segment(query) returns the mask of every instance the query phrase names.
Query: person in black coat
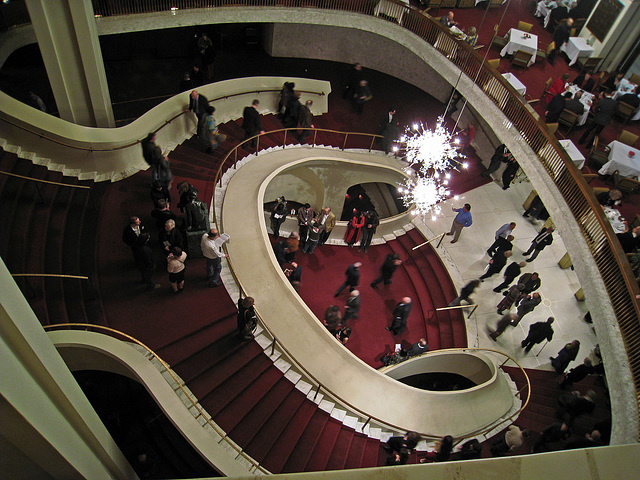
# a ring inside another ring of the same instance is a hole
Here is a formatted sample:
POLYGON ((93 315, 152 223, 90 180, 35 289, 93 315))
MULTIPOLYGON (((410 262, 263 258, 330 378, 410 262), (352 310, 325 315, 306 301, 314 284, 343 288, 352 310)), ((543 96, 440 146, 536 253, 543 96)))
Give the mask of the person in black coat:
POLYGON ((618 111, 618 103, 612 99, 612 92, 604 92, 602 97, 598 102, 593 110, 594 116, 591 122, 585 130, 578 143, 583 145, 586 141, 586 148, 590 149, 593 143, 593 138, 601 133, 604 127, 610 124, 612 118, 618 111), (593 131, 593 135, 588 142, 587 139, 591 133, 593 131))
MULTIPOLYGON (((260 103, 258 99, 254 99, 251 106, 245 107, 243 113, 243 120, 242 127, 245 132, 244 140, 248 139, 264 132, 261 122, 260 115, 257 109, 260 103)), ((256 148, 257 144, 257 138, 253 138, 250 143, 251 148, 256 148)), ((245 149, 247 145, 245 142, 245 149)))
POLYGON ((448 304, 449 307, 458 306, 463 300, 473 304, 473 301, 470 296, 480 284, 480 280, 472 280, 463 287, 460 292, 460 295, 448 304))
POLYGON ((566 92, 561 94, 555 95, 551 101, 547 106, 546 116, 545 121, 548 123, 552 123, 558 121, 560 115, 565 107, 566 101, 573 97, 571 92, 566 92))
POLYGON ((623 95, 617 99, 618 103, 624 102, 625 103, 637 109, 640 105, 640 97, 638 97, 637 93, 633 92, 631 92, 623 95))
POLYGON ((486 273, 480 277, 481 281, 492 276, 497 273, 499 273, 506 264, 508 258, 512 256, 512 251, 498 251, 489 262, 489 267, 486 273))
POLYGON ((521 269, 527 264, 524 262, 512 262, 506 269, 504 273, 504 281, 499 285, 492 290, 497 293, 498 293, 504 289, 506 289, 521 272, 521 269))
POLYGON ((349 75, 347 79, 343 93, 343 99, 352 98, 354 97, 361 80, 363 79, 363 74, 362 67, 360 63, 355 63, 350 70, 349 75))
POLYGON ((166 201, 166 203, 171 203, 171 197, 169 189, 159 181, 157 180, 152 183, 150 192, 150 196, 153 202, 155 208, 158 208, 159 202, 162 199, 166 201))
POLYGON ((552 234, 554 230, 553 226, 548 228, 543 228, 540 232, 534 239, 531 244, 529 249, 522 255, 529 256, 533 251, 533 255, 525 262, 532 262, 539 254, 543 249, 552 244, 553 240, 552 234))
POLYGON ((362 235, 358 252, 364 250, 364 253, 368 253, 369 248, 373 237, 380 222, 377 212, 374 210, 370 210, 365 213, 365 223, 362 229, 362 235))
POLYGON ((402 262, 399 257, 399 254, 395 253, 389 253, 386 257, 384 262, 380 269, 380 276, 370 283, 370 286, 375 289, 378 289, 377 285, 381 282, 384 282, 384 285, 388 285, 392 283, 391 279, 396 269, 402 262))
POLYGON ((407 319, 411 310, 412 306, 412 299, 409 297, 404 297, 396 306, 393 311, 393 316, 394 316, 391 327, 385 327, 385 329, 389 331, 394 335, 399 335, 406 329, 407 319))
POLYGON ((521 342, 521 346, 527 354, 532 349, 534 345, 540 343, 545 340, 550 341, 552 340, 554 332, 552 326, 551 326, 554 321, 554 317, 549 317, 546 322, 536 322, 530 326, 527 337, 521 342))
POLYGON ((203 95, 199 94, 197 90, 193 90, 190 94, 189 109, 191 111, 196 115, 197 121, 196 136, 200 137, 201 136, 207 114, 209 103, 208 99, 203 95))
POLYGON ((339 288, 333 296, 336 297, 348 286, 351 293, 359 285, 360 273, 360 268, 362 264, 360 262, 356 262, 348 267, 345 273, 346 277, 345 281, 339 288))
POLYGON ((502 176, 502 181, 503 185, 502 189, 505 190, 509 188, 511 183, 515 178, 518 171, 520 167, 518 162, 513 157, 507 162, 507 166, 504 170, 502 176))
POLYGON ((254 307, 255 300, 251 297, 246 297, 244 298, 239 298, 237 305, 238 306, 237 323, 237 330, 243 340, 251 340, 253 337, 253 333, 257 325, 257 318, 254 307))
POLYGON ((166 156, 163 155, 161 149, 155 142, 157 137, 155 132, 151 132, 141 142, 143 157, 150 166, 152 180, 152 184, 157 181, 162 185, 166 187, 170 187, 173 177, 172 173, 169 166, 169 161, 166 156))
POLYGON ((383 137, 382 142, 385 153, 389 153, 394 142, 398 137, 398 122, 396 116, 396 110, 394 107, 390 107, 387 113, 380 118, 380 134, 383 137))
POLYGON ((369 86, 368 81, 363 79, 360 82, 355 94, 354 98, 354 102, 356 113, 360 116, 363 112, 364 104, 372 98, 371 90, 369 86))
POLYGON ((502 144, 496 148, 495 152, 491 159, 489 166, 486 171, 481 174, 481 176, 489 178, 492 174, 500 168, 501 163, 506 163, 513 158, 511 153, 506 146, 507 145, 502 144))
POLYGON ((141 277, 141 283, 145 284, 148 290, 152 290, 160 287, 160 285, 155 284, 152 277, 155 267, 155 263, 152 252, 149 246, 149 236, 143 223, 137 216, 130 218, 129 224, 124 228, 122 238, 123 242, 127 244, 131 249, 136 267, 140 271, 141 277))
POLYGON ((573 24, 573 19, 569 17, 568 19, 568 10, 564 7, 558 7, 551 11, 549 26, 554 26, 559 21, 565 18, 567 18, 566 22, 559 25, 555 30, 553 35, 553 39, 556 48, 551 53, 548 58, 548 60, 552 65, 555 64, 555 56, 562 46, 569 41, 571 29, 573 24))
POLYGON ((573 84, 574 84, 583 90, 589 92, 594 88, 595 82, 590 72, 583 72, 574 79, 573 84))

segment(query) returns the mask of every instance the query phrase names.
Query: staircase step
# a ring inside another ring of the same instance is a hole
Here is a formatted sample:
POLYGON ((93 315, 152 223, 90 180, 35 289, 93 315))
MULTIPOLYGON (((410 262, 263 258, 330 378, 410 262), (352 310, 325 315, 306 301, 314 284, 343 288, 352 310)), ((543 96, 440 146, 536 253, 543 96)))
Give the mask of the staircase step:
POLYGON ((344 469, 355 435, 353 430, 342 427, 336 439, 329 458, 323 470, 339 470, 344 469))
POLYGON ((362 466, 365 450, 366 445, 368 438, 366 435, 356 432, 355 432, 351 442, 349 450, 347 454, 346 459, 342 468, 348 469, 357 468, 361 468, 362 466))
POLYGON ((334 450, 334 448, 343 427, 341 423, 329 417, 322 432, 318 437, 315 445, 312 450, 311 455, 304 469, 306 471, 321 471, 325 470, 328 462, 334 450))
POLYGON ((321 434, 329 420, 329 416, 321 410, 317 409, 304 428, 302 435, 300 435, 296 445, 283 468, 281 473, 291 473, 304 471, 307 464, 313 452, 321 434))

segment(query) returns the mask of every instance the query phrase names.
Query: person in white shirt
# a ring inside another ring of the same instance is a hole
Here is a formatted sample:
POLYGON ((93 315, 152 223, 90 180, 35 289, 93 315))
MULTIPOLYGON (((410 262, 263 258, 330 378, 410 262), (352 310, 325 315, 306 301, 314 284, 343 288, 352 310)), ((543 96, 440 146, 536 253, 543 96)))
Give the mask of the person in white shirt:
POLYGON ((227 256, 222 249, 222 245, 226 239, 222 238, 216 228, 212 228, 208 233, 203 234, 201 241, 201 248, 203 255, 207 260, 207 276, 209 280, 209 287, 216 287, 221 285, 220 276, 222 267, 221 263, 221 259, 227 256))

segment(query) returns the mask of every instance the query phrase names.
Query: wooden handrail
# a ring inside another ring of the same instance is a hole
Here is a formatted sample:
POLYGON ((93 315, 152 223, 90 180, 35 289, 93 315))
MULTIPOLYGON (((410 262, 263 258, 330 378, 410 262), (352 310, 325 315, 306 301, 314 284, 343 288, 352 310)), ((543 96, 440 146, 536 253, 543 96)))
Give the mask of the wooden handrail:
POLYGON ((11 274, 14 278, 27 277, 53 278, 68 278, 77 279, 88 280, 87 276, 70 275, 62 274, 48 274, 26 273, 21 274, 11 274))
POLYGON ((91 188, 90 186, 76 185, 57 182, 49 181, 21 175, 16 174, 4 171, 0 171, 0 173, 5 175, 41 183, 49 184, 73 188, 90 190, 91 188))

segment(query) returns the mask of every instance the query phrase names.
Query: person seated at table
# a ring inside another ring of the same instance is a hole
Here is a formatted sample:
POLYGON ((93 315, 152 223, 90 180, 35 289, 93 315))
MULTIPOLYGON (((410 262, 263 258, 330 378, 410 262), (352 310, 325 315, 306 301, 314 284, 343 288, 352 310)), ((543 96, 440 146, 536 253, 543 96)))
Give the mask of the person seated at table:
POLYGON ((476 46, 478 41, 478 35, 475 27, 470 27, 467 34, 465 41, 472 48, 476 46))
POLYGON ((640 99, 636 92, 638 87, 634 87, 632 91, 621 96, 617 98, 618 103, 623 102, 637 109, 640 105, 640 99))
POLYGON ((595 84, 595 83, 590 72, 583 72, 574 79, 573 84, 577 86, 584 91, 591 92, 595 84))
POLYGON ((612 92, 617 90, 621 81, 623 77, 623 73, 616 72, 611 74, 607 80, 599 87, 598 91, 612 91, 612 92))
POLYGON ((458 24, 458 23, 453 20, 454 18, 454 13, 450 10, 447 15, 440 18, 440 23, 446 27, 449 28, 458 24))
POLYGON ((565 106, 567 100, 572 98, 572 92, 564 92, 566 93, 559 94, 553 97, 552 101, 548 103, 547 107, 547 111, 545 113, 546 117, 545 121, 548 123, 552 123, 557 121, 565 106))
POLYGON ((601 193, 597 195, 597 199, 600 205, 612 208, 618 207, 621 203, 622 193, 617 189, 612 189, 601 193))
POLYGON ((560 77, 553 82, 548 91, 546 95, 545 100, 548 104, 552 100, 554 96, 564 92, 566 90, 565 85, 568 80, 570 76, 569 73, 565 73, 560 77))
POLYGON ((568 99, 565 103, 564 109, 568 110, 578 115, 583 115, 585 106, 580 100, 582 96, 582 91, 578 91, 572 98, 568 99))

